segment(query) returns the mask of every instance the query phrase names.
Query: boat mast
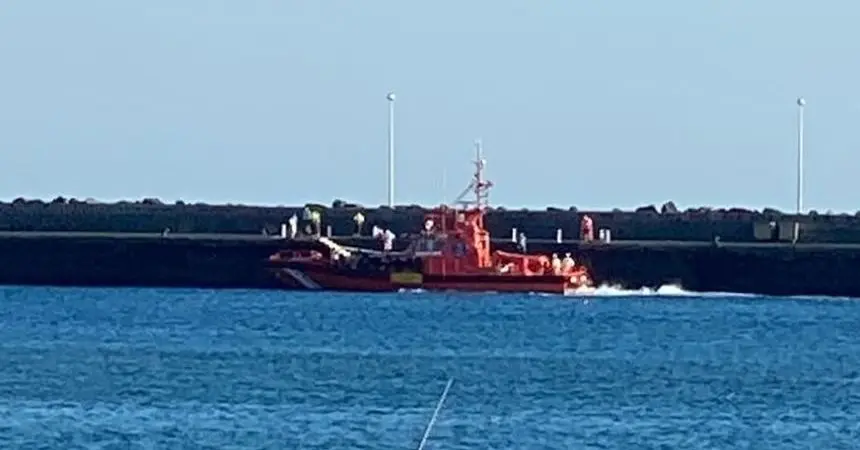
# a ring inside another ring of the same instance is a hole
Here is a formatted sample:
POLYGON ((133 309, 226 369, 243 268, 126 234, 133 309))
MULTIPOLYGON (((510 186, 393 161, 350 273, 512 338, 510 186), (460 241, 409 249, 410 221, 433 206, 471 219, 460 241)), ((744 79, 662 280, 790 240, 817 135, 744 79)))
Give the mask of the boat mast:
POLYGON ((463 204, 467 209, 472 203, 462 199, 471 191, 475 195, 474 203, 474 207, 480 210, 485 210, 488 206, 489 189, 494 184, 490 181, 484 179, 484 167, 487 162, 483 159, 482 150, 482 144, 480 140, 476 140, 475 144, 476 152, 476 160, 474 161, 476 168, 473 178, 468 187, 457 197, 457 203, 463 204))
POLYGON ((475 144, 476 152, 476 169, 473 189, 475 194, 477 208, 483 210, 488 206, 489 188, 492 184, 488 181, 484 179, 484 166, 486 162, 483 158, 482 153, 482 144, 481 140, 476 140, 475 144))

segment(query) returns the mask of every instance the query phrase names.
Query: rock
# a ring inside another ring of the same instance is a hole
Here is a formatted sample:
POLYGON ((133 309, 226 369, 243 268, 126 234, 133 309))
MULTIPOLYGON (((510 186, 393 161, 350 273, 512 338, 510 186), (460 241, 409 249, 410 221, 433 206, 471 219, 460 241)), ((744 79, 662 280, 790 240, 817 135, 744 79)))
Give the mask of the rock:
POLYGON ((142 204, 147 205, 163 205, 163 203, 160 199, 154 198, 144 198, 141 202, 142 204))
POLYGON ((673 201, 668 201, 662 205, 661 210, 660 209, 661 214, 677 214, 679 211, 673 201))
POLYGON ((635 210, 636 215, 643 214, 652 215, 656 215, 659 213, 658 212, 657 208, 653 205, 649 205, 647 206, 640 207, 635 210))

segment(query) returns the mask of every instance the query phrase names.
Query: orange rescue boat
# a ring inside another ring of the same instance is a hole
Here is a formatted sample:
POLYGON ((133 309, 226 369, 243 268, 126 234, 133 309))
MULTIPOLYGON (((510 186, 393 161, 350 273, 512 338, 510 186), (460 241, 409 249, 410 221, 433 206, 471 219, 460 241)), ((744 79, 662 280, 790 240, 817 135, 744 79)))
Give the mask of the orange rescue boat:
POLYGON ((468 291, 566 293, 593 284, 587 269, 568 257, 565 264, 553 257, 491 250, 490 235, 484 225, 488 191, 492 183, 483 179, 484 162, 479 147, 475 176, 465 194, 470 191, 475 194, 474 202, 462 202, 462 209, 442 205, 426 214, 424 228, 419 235, 413 238, 405 251, 397 252, 343 247, 326 238, 317 238, 322 250, 283 250, 269 257, 269 267, 285 287, 321 290, 384 292, 412 289, 468 291))

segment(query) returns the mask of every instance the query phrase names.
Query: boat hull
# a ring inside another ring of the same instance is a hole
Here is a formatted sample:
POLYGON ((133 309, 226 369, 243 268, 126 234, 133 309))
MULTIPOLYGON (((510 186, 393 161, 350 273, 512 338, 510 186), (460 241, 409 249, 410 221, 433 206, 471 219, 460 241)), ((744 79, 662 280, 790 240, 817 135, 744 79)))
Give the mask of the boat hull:
POLYGON ((285 288, 301 289, 364 292, 391 292, 407 289, 419 289, 435 291, 492 292, 530 292, 563 294, 589 284, 588 280, 583 278, 555 275, 544 275, 524 276, 485 274, 466 274, 434 275, 409 272, 365 272, 322 265, 308 264, 290 264, 272 269, 285 288))

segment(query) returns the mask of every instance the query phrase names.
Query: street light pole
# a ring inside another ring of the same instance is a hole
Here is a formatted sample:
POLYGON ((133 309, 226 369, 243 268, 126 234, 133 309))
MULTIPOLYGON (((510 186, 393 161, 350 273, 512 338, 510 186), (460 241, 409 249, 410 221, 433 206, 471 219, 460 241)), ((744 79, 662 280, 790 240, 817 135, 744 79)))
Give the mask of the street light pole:
POLYGON ((393 92, 389 92, 386 97, 389 103, 389 110, 388 161, 388 207, 394 209, 394 194, 395 188, 394 175, 395 177, 394 160, 395 153, 394 146, 394 113, 396 96, 393 92))
POLYGON ((804 176, 803 172, 804 166, 804 109, 806 103, 804 97, 798 97, 796 102, 798 107, 797 130, 797 144, 796 181, 796 219, 794 224, 793 237, 793 243, 797 243, 800 235, 800 216, 803 211, 803 182, 804 176))
POLYGON ((806 103, 804 98, 801 97, 797 99, 798 110, 797 129, 797 162, 796 199, 796 214, 802 214, 803 210, 803 198, 804 142, 804 108, 806 103))

